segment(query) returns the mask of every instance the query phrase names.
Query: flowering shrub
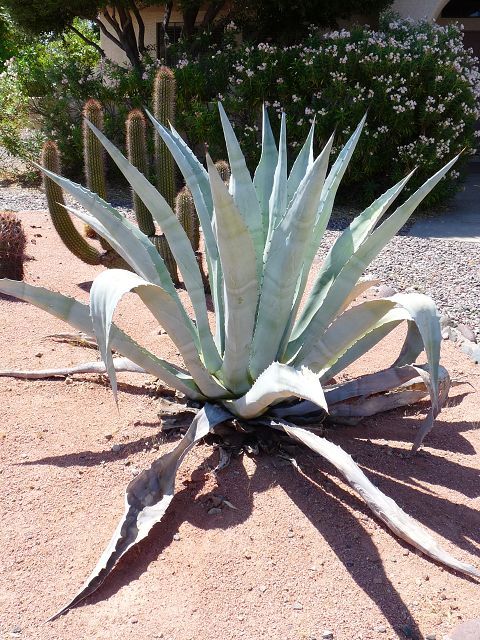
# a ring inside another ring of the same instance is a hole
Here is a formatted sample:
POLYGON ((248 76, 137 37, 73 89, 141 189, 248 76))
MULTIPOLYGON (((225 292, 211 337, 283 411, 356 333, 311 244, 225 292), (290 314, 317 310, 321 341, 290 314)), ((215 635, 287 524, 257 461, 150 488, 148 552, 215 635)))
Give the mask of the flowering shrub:
MULTIPOLYGON (((218 127, 211 103, 219 97, 232 117, 251 164, 258 159, 260 140, 258 125, 250 126, 252 113, 260 113, 260 105, 264 100, 279 117, 284 109, 288 114, 288 125, 295 141, 290 145, 295 148, 305 136, 311 123, 316 120, 316 140, 319 145, 336 129, 338 140, 333 150, 334 156, 352 132, 352 128, 368 108, 368 119, 363 140, 356 152, 356 160, 346 177, 347 192, 362 199, 368 199, 419 165, 411 190, 437 170, 445 160, 464 148, 470 153, 475 145, 475 123, 479 114, 480 94, 480 74, 472 54, 463 49, 461 30, 455 26, 444 27, 395 19, 386 19, 378 32, 360 28, 331 32, 321 36, 313 34, 302 45, 280 48, 262 43, 237 49, 228 46, 196 60, 180 59, 176 69, 179 91, 178 121, 182 129, 189 131, 190 143, 221 141, 215 138, 218 127)), ((452 194, 459 172, 451 171, 428 200, 430 205, 452 194)))
MULTIPOLYGON (((368 121, 355 158, 344 180, 344 194, 362 201, 373 197, 418 165, 418 170, 410 189, 414 189, 441 166, 445 160, 465 147, 467 155, 475 146, 475 128, 480 102, 480 74, 474 57, 462 48, 462 34, 457 26, 443 27, 385 17, 378 32, 358 28, 319 35, 314 33, 302 44, 281 48, 265 43, 237 46, 235 26, 228 24, 221 45, 201 43, 194 58, 178 44, 167 51, 167 64, 175 67, 178 92, 177 129, 188 133, 189 144, 194 148, 208 140, 211 153, 217 157, 225 157, 224 143, 219 133, 216 100, 221 99, 231 117, 251 168, 258 161, 260 142, 259 122, 252 124, 252 112, 261 117, 261 105, 264 100, 278 117, 286 109, 291 137, 291 159, 315 117, 316 123, 316 143, 319 147, 335 128, 337 135, 334 157, 368 108, 368 121)), ((78 178, 81 174, 81 110, 85 100, 94 96, 105 106, 105 132, 120 148, 124 148, 124 124, 128 110, 150 104, 152 80, 160 60, 145 56, 143 76, 107 61, 100 61, 98 54, 71 33, 67 40, 36 44, 10 63, 0 78, 0 107, 8 100, 10 115, 4 119, 4 130, 11 132, 17 97, 22 121, 7 141, 21 155, 32 155, 17 134, 24 125, 26 96, 38 96, 28 105, 39 118, 43 134, 58 141, 62 154, 65 173, 78 178)), ((429 205, 445 199, 455 191, 462 166, 459 162, 428 198, 429 205)), ((0 147, 3 138, 0 114, 0 147)))

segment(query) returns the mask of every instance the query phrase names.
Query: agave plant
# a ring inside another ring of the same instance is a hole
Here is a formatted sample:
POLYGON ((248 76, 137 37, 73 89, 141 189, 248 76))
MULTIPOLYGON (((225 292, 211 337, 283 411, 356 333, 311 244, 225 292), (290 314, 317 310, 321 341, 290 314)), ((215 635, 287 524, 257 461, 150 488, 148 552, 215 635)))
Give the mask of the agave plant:
POLYGON ((368 480, 346 451, 315 433, 315 426, 327 413, 336 420, 353 420, 430 396, 431 408, 412 445, 416 450, 430 429, 448 391, 449 376, 439 364, 441 335, 436 307, 428 297, 418 294, 401 294, 349 306, 371 283, 360 279, 365 270, 418 205, 452 167, 455 157, 381 222, 382 217, 410 179, 408 175, 368 207, 341 234, 331 248, 309 291, 305 290, 312 264, 331 214, 337 190, 362 131, 364 117, 329 170, 333 136, 315 159, 313 152, 313 128, 288 174, 285 115, 282 119, 278 149, 264 108, 261 158, 252 181, 231 123, 219 105, 231 171, 229 188, 224 183, 209 156, 206 171, 174 128, 166 129, 149 114, 155 128, 174 157, 193 196, 203 232, 216 325, 214 334, 210 328, 202 279, 192 247, 176 216, 158 191, 92 124, 88 124, 162 229, 168 241, 183 278, 193 308, 194 320, 185 310, 162 259, 147 237, 132 223, 93 192, 48 171, 44 173, 73 196, 86 211, 66 208, 98 232, 135 271, 113 269, 101 273, 91 286, 90 307, 58 293, 10 280, 1 281, 0 290, 32 303, 71 324, 78 330, 96 336, 103 362, 77 367, 75 371, 107 371, 116 398, 116 371, 128 370, 151 374, 202 405, 181 443, 133 480, 126 489, 125 514, 94 571, 71 602, 56 615, 61 614, 95 590, 123 554, 142 539, 163 516, 173 496, 176 470, 191 447, 220 424, 233 419, 253 430, 259 425, 283 433, 320 454, 334 465, 377 515, 393 532, 429 556, 460 572, 479 577, 480 572, 441 549, 432 537, 368 480), (118 302, 126 292, 135 292, 170 336, 184 360, 182 368, 153 355, 118 328, 111 320, 118 302), (338 385, 331 379, 405 320, 409 325, 402 352, 390 368, 338 385), (413 364, 423 350, 428 362, 422 366, 413 364))

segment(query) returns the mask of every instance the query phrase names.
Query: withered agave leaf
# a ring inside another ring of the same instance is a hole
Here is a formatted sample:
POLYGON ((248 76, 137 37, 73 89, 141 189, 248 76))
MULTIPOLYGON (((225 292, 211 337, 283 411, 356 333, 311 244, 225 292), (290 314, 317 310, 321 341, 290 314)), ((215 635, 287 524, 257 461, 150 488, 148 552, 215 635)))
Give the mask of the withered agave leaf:
POLYGON ((65 606, 48 620, 54 620, 97 590, 122 556, 126 554, 129 549, 147 536, 154 525, 160 521, 173 498, 176 473, 182 461, 193 445, 203 438, 217 425, 232 418, 231 414, 217 405, 206 404, 196 416, 184 437, 174 449, 154 462, 149 469, 144 471, 131 481, 127 487, 125 498, 125 512, 115 532, 93 571, 74 598, 65 606))
POLYGON ((337 468, 351 486, 360 496, 374 513, 380 519, 399 537, 432 558, 454 569, 471 576, 480 578, 480 572, 474 566, 458 560, 439 545, 429 533, 407 514, 390 498, 373 485, 357 464, 353 461, 352 457, 337 445, 304 429, 295 426, 279 419, 270 421, 269 426, 287 434, 295 440, 303 444, 326 459, 337 468))

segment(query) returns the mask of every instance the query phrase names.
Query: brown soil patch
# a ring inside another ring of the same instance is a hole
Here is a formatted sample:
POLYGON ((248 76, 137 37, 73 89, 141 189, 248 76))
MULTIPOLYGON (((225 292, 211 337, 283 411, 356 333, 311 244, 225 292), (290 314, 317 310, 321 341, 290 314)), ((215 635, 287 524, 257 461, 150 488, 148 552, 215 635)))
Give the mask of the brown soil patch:
MULTIPOLYGON (((143 639, 185 640, 236 639, 303 640, 320 639, 327 628, 333 631, 335 640, 442 637, 461 621, 479 616, 479 584, 445 569, 417 554, 386 531, 328 464, 307 452, 297 451, 301 473, 275 457, 237 459, 216 479, 212 473, 218 455, 205 444, 194 449, 178 475, 178 492, 162 524, 122 561, 103 586, 92 598, 60 619, 47 625, 44 621, 72 597, 94 565, 112 533, 123 510, 123 492, 134 468, 141 469, 174 444, 160 432, 158 412, 162 402, 145 393, 142 376, 119 374, 119 414, 104 379, 92 375, 73 380, 24 381, 0 378, 1 518, 0 636, 34 639, 143 639), (238 510, 223 508, 220 514, 209 515, 212 494, 225 496, 238 510)), ((467 385, 455 387, 448 405, 418 456, 407 455, 424 408, 393 412, 367 421, 360 427, 331 431, 328 436, 349 451, 378 486, 435 533, 437 538, 464 560, 480 564, 479 470, 480 466, 479 393, 467 385)), ((69 330, 65 324, 24 303, 4 299, 0 301, 1 367, 50 367, 96 359, 96 352, 45 340, 45 335, 69 330)), ((26 264, 28 281, 87 300, 86 285, 100 271, 74 260, 58 240, 45 211, 21 214, 29 238, 28 251, 35 259, 26 264)), ((127 300, 118 313, 120 324, 167 357, 176 357, 173 347, 135 301, 127 300)), ((479 386, 479 369, 450 343, 444 343, 443 361, 453 376, 479 386)), ((395 358, 401 339, 400 333, 348 373, 359 373, 385 366, 395 358)))

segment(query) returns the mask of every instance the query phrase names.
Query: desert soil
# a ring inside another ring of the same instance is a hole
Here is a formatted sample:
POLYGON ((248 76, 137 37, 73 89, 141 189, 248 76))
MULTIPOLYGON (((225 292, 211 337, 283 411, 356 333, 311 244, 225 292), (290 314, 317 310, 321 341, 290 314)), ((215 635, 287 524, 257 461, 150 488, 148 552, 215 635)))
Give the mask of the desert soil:
MULTIPOLYGON (((436 565, 392 536, 326 462, 299 448, 295 454, 300 470, 277 457, 236 458, 224 472, 212 473, 219 454, 204 443, 193 450, 178 474, 176 495, 162 524, 120 563, 97 593, 54 623, 44 621, 73 596, 95 564, 123 512, 123 490, 134 474, 173 446, 178 435, 162 433, 159 412, 168 411, 168 396, 156 397, 145 388, 145 376, 119 374, 119 412, 103 376, 82 376, 64 380, 24 381, 0 377, 1 516, 0 638, 48 639, 229 640, 321 640, 331 630, 334 640, 413 638, 443 639, 459 622, 480 616, 480 584, 436 565), (207 513, 224 496, 236 509, 224 505, 219 513, 207 513)), ((392 412, 365 421, 360 427, 331 429, 326 435, 352 454, 371 479, 463 560, 480 565, 480 491, 479 369, 454 344, 443 343, 443 363, 459 383, 419 455, 407 455, 426 406, 392 412)), ((47 368, 97 359, 97 352, 46 338, 70 328, 31 305, 0 298, 1 368, 47 368)), ((21 215, 28 237, 27 281, 88 300, 88 284, 100 270, 83 264, 69 254, 57 237, 45 211, 28 211, 21 215)), ((120 325, 164 357, 176 358, 175 350, 134 297, 122 303, 116 317, 120 325)), ((403 334, 399 332, 348 371, 349 376, 385 367, 396 358, 403 334)))

